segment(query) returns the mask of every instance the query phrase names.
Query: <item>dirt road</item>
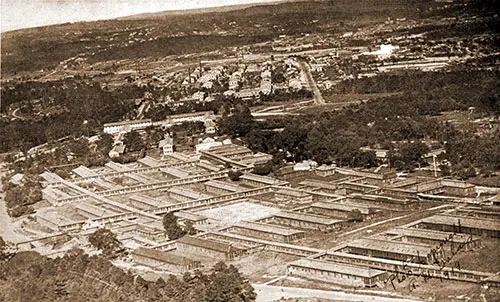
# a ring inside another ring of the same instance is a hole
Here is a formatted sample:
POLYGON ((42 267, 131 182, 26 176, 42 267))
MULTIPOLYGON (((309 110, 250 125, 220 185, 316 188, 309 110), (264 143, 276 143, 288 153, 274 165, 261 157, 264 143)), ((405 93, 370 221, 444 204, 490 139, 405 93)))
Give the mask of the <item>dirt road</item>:
POLYGON ((341 291, 335 291, 319 290, 303 288, 287 287, 273 286, 261 284, 252 284, 257 294, 256 302, 267 302, 278 301, 282 298, 294 298, 303 297, 328 299, 338 301, 360 301, 367 302, 365 301, 382 302, 410 302, 421 301, 421 300, 393 297, 386 297, 375 295, 358 294, 354 293, 348 293, 341 291))
POLYGON ((306 74, 306 79, 310 88, 312 89, 314 95, 314 99, 315 103, 319 105, 324 104, 326 103, 314 79, 311 73, 311 71, 307 63, 302 61, 300 61, 300 65, 303 70, 306 74))

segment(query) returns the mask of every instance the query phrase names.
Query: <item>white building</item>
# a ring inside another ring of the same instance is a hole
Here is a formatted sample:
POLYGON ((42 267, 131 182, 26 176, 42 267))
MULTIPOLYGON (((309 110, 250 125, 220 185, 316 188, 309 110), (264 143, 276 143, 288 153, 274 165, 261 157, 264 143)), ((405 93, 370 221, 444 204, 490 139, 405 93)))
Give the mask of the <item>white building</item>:
POLYGON ((318 168, 318 163, 315 161, 309 160, 305 160, 303 161, 295 164, 293 168, 294 171, 309 171, 315 169, 317 166, 318 168))
POLYGON ((162 149, 164 155, 166 155, 170 154, 174 152, 173 147, 173 138, 166 134, 164 139, 159 142, 159 148, 162 149))
POLYGON ((197 152, 199 152, 207 150, 214 147, 222 146, 223 144, 223 143, 214 139, 210 137, 207 137, 195 146, 196 153, 197 152))
POLYGON ((206 120, 204 123, 205 128, 205 132, 209 134, 214 134, 216 131, 216 123, 212 120, 206 120))
POLYGON ((150 119, 144 119, 142 120, 136 120, 117 122, 104 124, 104 129, 102 130, 106 133, 110 134, 114 134, 122 132, 129 132, 133 130, 135 130, 144 129, 153 125, 152 120, 150 119))

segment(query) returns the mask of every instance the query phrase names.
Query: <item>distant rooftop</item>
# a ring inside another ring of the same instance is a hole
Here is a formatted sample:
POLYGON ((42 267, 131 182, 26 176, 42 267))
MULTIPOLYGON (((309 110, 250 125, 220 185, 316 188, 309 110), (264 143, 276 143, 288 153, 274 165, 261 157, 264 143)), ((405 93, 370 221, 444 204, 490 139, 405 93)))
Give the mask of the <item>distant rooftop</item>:
POLYGON ((432 248, 427 245, 404 242, 377 239, 369 238, 363 238, 350 242, 346 246, 359 248, 363 249, 383 251, 383 252, 401 254, 415 256, 419 256, 424 257, 430 253, 432 248))

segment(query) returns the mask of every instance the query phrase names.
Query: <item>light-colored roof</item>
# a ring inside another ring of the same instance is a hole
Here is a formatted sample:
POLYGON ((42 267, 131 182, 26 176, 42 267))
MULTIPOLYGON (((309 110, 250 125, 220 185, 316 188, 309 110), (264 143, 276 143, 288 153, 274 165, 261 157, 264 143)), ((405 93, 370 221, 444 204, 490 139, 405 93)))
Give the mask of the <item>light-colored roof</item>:
POLYGON ((180 265, 186 265, 197 262, 188 258, 176 255, 166 252, 158 250, 139 247, 132 252, 132 254, 149 258, 161 261, 169 264, 180 265))
POLYGON ((274 194, 279 194, 288 196, 299 197, 297 198, 303 197, 307 197, 311 195, 298 190, 297 190, 286 188, 284 188, 279 190, 274 194))
POLYGON ((200 160, 197 164, 199 167, 212 171, 219 171, 222 169, 219 167, 214 165, 208 161, 204 160, 200 160))
POLYGON ((145 123, 150 123, 153 121, 150 119, 144 119, 140 120, 133 120, 117 122, 109 123, 104 124, 104 127, 121 126, 131 125, 145 123))
POLYGON ((241 191, 242 189, 240 186, 223 181, 215 180, 211 180, 206 182, 205 181, 205 186, 208 186, 217 188, 221 188, 221 189, 233 192, 241 191))
POLYGON ((385 273, 384 271, 367 268, 351 265, 346 264, 327 261, 318 260, 314 259, 300 259, 289 264, 292 266, 307 268, 323 271, 339 273, 344 275, 357 276, 357 277, 372 278, 381 275, 385 273))
POLYGON ((81 177, 94 177, 99 175, 95 172, 84 166, 80 166, 72 170, 73 172, 81 177))
POLYGON ((405 242, 386 240, 370 238, 363 238, 351 242, 347 244, 350 247, 362 248, 362 249, 382 251, 385 252, 413 256, 417 256, 424 257, 430 253, 432 248, 428 245, 405 242))
POLYGON ((322 165, 320 166, 316 169, 321 171, 324 170, 328 171, 331 170, 335 170, 336 166, 332 165, 322 165))
POLYGON ((204 216, 199 214, 186 211, 178 211, 173 213, 177 217, 188 220, 193 221, 203 221, 208 219, 208 218, 204 216))
POLYGON ((459 224, 463 227, 475 228, 478 229, 489 230, 500 231, 500 220, 484 218, 463 216, 434 215, 434 216, 428 217, 422 220, 424 222, 438 224, 450 225, 454 225, 458 226, 459 224))
POLYGON ((227 253, 233 251, 235 251, 240 250, 239 249, 231 245, 224 243, 218 242, 213 240, 205 239, 197 237, 189 236, 185 236, 177 240, 177 244, 178 243, 195 246, 215 251, 227 253))
POLYGON ((288 182, 277 179, 270 177, 263 176, 249 173, 246 173, 242 175, 241 174, 240 179, 258 182, 265 184, 272 185, 283 184, 287 184, 288 182))
POLYGON ((135 201, 148 205, 152 207, 157 207, 162 206, 162 201, 156 199, 146 195, 138 193, 138 194, 129 195, 128 198, 135 201))
POLYGON ((150 167, 154 167, 159 166, 161 165, 160 161, 150 156, 146 156, 143 158, 141 158, 136 161, 142 164, 150 167))
POLYGON ((237 223, 233 226, 247 229, 263 232, 276 234, 286 236, 294 235, 295 234, 302 233, 304 232, 298 230, 289 228, 266 224, 263 223, 251 222, 242 221, 237 223))
POLYGON ((190 174, 190 173, 182 169, 175 167, 168 167, 166 168, 161 168, 160 171, 174 176, 180 178, 185 178, 189 176, 190 174))
POLYGON ((179 188, 181 187, 173 187, 171 188, 170 188, 169 192, 186 197, 194 199, 203 199, 213 197, 210 195, 195 191, 185 187, 179 188))
POLYGON ((44 179, 49 182, 58 182, 62 180, 62 178, 58 175, 54 173, 46 171, 40 174, 40 176, 44 179))
POLYGON ((348 199, 358 199, 365 200, 378 201, 392 203, 400 203, 405 204, 409 201, 407 199, 403 199, 395 198, 387 196, 380 195, 362 194, 353 193, 348 196, 348 199))
POLYGON ((120 153, 118 154, 123 154, 125 150, 125 144, 118 144, 114 146, 110 152, 114 151, 115 152, 120 153))
MULTIPOLYGON (((466 242, 470 237, 463 234, 455 234, 448 232, 443 232, 439 231, 422 229, 414 228, 396 228, 388 231, 385 233, 392 234, 402 235, 410 237, 430 239, 443 241, 448 239, 451 242, 466 242)), ((473 238, 476 239, 478 238, 473 238)))
POLYGON ((15 175, 11 177, 10 182, 15 183, 13 184, 18 184, 23 180, 24 176, 24 174, 19 173, 15 174, 15 175))
POLYGON ((326 225, 334 225, 343 222, 343 220, 333 219, 324 216, 304 213, 300 213, 289 211, 282 211, 275 214, 272 216, 279 217, 287 218, 289 219, 302 221, 309 222, 326 225))
POLYGON ((91 204, 87 203, 79 203, 73 206, 75 207, 75 208, 92 215, 96 217, 102 217, 117 214, 118 212, 103 208, 96 205, 91 204))
POLYGON ((371 207, 364 205, 357 205, 347 204, 336 202, 316 202, 311 205, 311 207, 316 208, 320 208, 324 209, 342 211, 347 212, 351 212, 357 210, 364 214, 368 214, 372 212, 375 212, 375 209, 371 207))
POLYGON ((116 162, 110 161, 106 163, 105 166, 115 171, 120 172, 130 171, 131 169, 124 165, 116 162))
POLYGON ((299 183, 299 185, 305 186, 318 188, 332 190, 336 190, 338 187, 338 185, 334 183, 332 183, 316 180, 311 180, 307 179, 309 180, 305 180, 299 183))

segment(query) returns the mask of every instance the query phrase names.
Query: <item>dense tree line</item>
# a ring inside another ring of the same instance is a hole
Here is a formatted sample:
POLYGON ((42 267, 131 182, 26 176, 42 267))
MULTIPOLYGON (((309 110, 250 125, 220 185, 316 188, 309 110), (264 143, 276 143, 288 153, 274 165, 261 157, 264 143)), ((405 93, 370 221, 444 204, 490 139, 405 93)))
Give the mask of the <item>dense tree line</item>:
POLYGON ((186 273, 181 279, 172 275, 166 280, 160 278, 155 282, 147 281, 140 277, 124 271, 110 263, 104 256, 88 256, 80 250, 72 250, 63 257, 52 259, 42 256, 35 252, 22 252, 18 253, 8 260, 0 263, 0 301, 37 301, 41 302, 64 301, 78 302, 83 301, 111 302, 116 301, 132 302, 141 301, 189 302, 246 301, 254 301, 256 296, 252 287, 240 274, 234 266, 228 266, 223 263, 219 263, 207 274, 197 271, 193 273, 186 273))
POLYGON ((88 239, 91 244, 97 249, 102 251, 103 255, 110 258, 115 258, 119 256, 124 250, 122 243, 118 240, 116 236, 112 231, 108 229, 102 228, 89 235, 88 239))
POLYGON ((17 150, 25 151, 34 146, 70 135, 78 136, 95 134, 95 129, 100 128, 103 123, 118 121, 131 112, 132 106, 126 101, 143 95, 142 88, 131 86, 125 86, 117 90, 112 91, 101 87, 98 83, 88 80, 74 79, 51 82, 24 82, 11 87, 2 87, 2 111, 10 105, 21 108, 28 108, 30 112, 25 112, 30 118, 17 120, 0 119, 0 137, 5 138, 0 141, 0 152, 5 152, 17 150), (38 105, 32 105, 36 101, 38 105), (35 110, 39 114, 34 114, 35 110))
MULTIPOLYGON (((464 172, 473 170, 496 171, 500 169, 498 142, 499 133, 494 133, 479 135, 459 129, 449 124, 429 119, 430 115, 439 115, 442 111, 466 110, 471 106, 475 107, 479 115, 498 117, 500 103, 497 73, 493 72, 462 73, 458 72, 449 73, 417 73, 407 79, 394 76, 399 80, 393 81, 393 75, 384 75, 366 80, 373 84, 379 81, 385 85, 405 86, 401 94, 384 97, 356 105, 349 106, 340 111, 306 114, 299 117, 286 117, 281 122, 271 121, 271 127, 265 122, 255 122, 246 108, 234 107, 232 114, 224 115, 219 124, 219 132, 236 137, 240 137, 254 150, 274 154, 276 164, 282 159, 293 161, 312 159, 322 163, 336 162, 339 166, 370 167, 378 164, 374 152, 364 152, 359 149, 363 146, 376 146, 389 150, 390 162, 398 169, 412 169, 422 162, 421 156, 430 150, 419 142, 425 139, 437 140, 447 151, 445 157, 452 165, 451 173, 457 173, 461 175, 472 175, 464 172), (281 131, 267 131, 274 127, 281 128, 281 131)), ((358 92, 382 92, 374 86, 370 90, 358 92)))
POLYGON ((500 76, 500 71, 469 71, 458 68, 450 72, 434 72, 406 71, 383 74, 366 78, 345 80, 326 93, 331 95, 349 93, 369 94, 374 93, 407 93, 402 96, 403 104, 419 97, 428 101, 418 108, 413 107, 414 112, 408 112, 404 115, 420 114, 418 115, 433 114, 448 110, 463 110, 471 106, 498 114, 500 113, 500 85, 497 80, 500 76))
POLYGON ((9 215, 13 217, 18 217, 22 215, 34 212, 32 205, 41 200, 42 196, 40 184, 38 182, 27 179, 21 185, 17 185, 13 184, 8 181, 4 181, 3 189, 5 192, 5 200, 6 206, 8 210, 9 215))
POLYGON ((162 222, 164 228, 166 232, 167 236, 169 240, 175 240, 180 238, 186 235, 193 235, 197 233, 197 231, 194 227, 192 221, 185 221, 183 226, 179 225, 177 218, 174 214, 174 212, 169 212, 164 215, 162 222))

